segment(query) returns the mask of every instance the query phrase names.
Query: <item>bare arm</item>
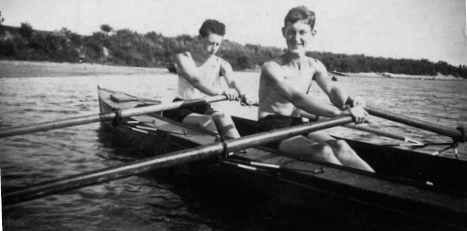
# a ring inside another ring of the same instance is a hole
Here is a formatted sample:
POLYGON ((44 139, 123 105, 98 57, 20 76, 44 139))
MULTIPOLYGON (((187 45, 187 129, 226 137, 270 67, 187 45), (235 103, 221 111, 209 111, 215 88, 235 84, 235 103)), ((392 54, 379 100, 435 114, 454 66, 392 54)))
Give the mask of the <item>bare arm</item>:
POLYGON ((234 73, 232 67, 229 63, 224 60, 221 60, 220 72, 224 77, 226 81, 229 88, 233 88, 236 89, 239 95, 244 95, 244 93, 238 83, 234 75, 234 73))
POLYGON ((205 94, 210 95, 210 96, 223 94, 225 92, 221 89, 218 89, 209 84, 202 81, 197 70, 196 64, 194 62, 189 53, 181 53, 176 55, 177 70, 178 74, 184 78, 193 86, 205 94))
POLYGON ((347 95, 343 90, 338 87, 331 81, 329 79, 328 73, 326 67, 320 62, 318 61, 314 63, 317 70, 314 76, 314 79, 323 90, 328 96, 332 104, 341 109, 343 109, 347 106, 354 107, 358 105, 364 107, 366 103, 364 100, 359 97, 351 96, 347 95))
POLYGON ((240 84, 235 77, 232 67, 227 61, 223 60, 221 60, 221 64, 220 71, 223 76, 224 76, 228 86, 232 89, 235 89, 238 93, 242 105, 251 105, 252 99, 240 86, 240 84))
POLYGON ((368 116, 368 114, 363 108, 365 105, 365 101, 358 97, 349 96, 342 90, 329 80, 327 69, 325 67, 321 62, 317 61, 314 63, 317 70, 313 78, 328 96, 331 101, 331 103, 348 114, 352 116, 356 124, 364 122, 368 116))
POLYGON ((317 82, 320 87, 328 96, 332 104, 341 109, 343 109, 348 97, 348 95, 334 84, 329 79, 326 67, 320 62, 316 60, 314 67, 315 65, 316 71, 317 70, 314 76, 314 80, 317 82))

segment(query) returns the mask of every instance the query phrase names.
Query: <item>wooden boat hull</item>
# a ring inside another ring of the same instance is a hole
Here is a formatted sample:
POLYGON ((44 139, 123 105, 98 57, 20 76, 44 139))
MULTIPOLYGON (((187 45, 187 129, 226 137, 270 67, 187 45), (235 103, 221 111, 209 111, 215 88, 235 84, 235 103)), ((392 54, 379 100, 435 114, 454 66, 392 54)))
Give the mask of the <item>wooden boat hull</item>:
MULTIPOLYGON (((268 190, 263 190, 301 206, 305 206, 316 202, 317 198, 327 197, 333 200, 342 199, 408 215, 454 228, 467 228, 467 163, 464 161, 432 156, 416 152, 375 145, 351 140, 346 140, 378 173, 371 173, 318 161, 304 162, 290 157, 290 153, 284 153, 264 147, 249 148, 246 153, 236 152, 235 157, 244 160, 261 162, 302 169, 315 170, 322 170, 315 173, 292 171, 281 171, 279 175, 276 171, 251 171, 222 164, 216 159, 194 164, 203 166, 204 171, 217 172, 222 172, 223 177, 235 179, 236 183, 243 181, 251 187, 262 188, 268 188, 268 190)), ((219 142, 219 137, 212 133, 185 125, 163 117, 163 112, 148 115, 138 116, 108 124, 119 133, 136 145, 147 150, 152 154, 156 155, 215 142, 219 142), (130 120, 158 130, 149 134, 138 131, 131 127, 121 126, 130 120)), ((109 97, 116 92, 99 88, 99 100, 101 112, 108 112, 114 110, 134 107, 145 103, 136 101, 123 103, 113 102, 109 97)), ((256 133, 255 121, 234 117, 236 125, 242 136, 256 133)))

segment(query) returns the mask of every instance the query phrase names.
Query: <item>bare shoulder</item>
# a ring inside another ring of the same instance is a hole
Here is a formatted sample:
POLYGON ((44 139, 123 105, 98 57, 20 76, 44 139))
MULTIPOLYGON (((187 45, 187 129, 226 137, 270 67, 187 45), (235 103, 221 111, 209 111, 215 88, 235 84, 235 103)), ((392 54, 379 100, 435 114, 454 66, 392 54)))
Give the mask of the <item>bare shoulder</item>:
POLYGON ((262 72, 265 72, 276 71, 283 68, 281 68, 280 60, 276 59, 272 59, 274 60, 267 61, 263 64, 262 68, 262 72))
POLYGON ((226 71, 231 70, 232 70, 232 67, 230 63, 225 60, 221 58, 219 58, 220 60, 220 65, 221 69, 226 71))
POLYGON ((183 52, 176 54, 175 59, 177 65, 179 70, 180 71, 182 72, 192 68, 196 66, 195 62, 191 55, 191 53, 187 51, 188 52, 183 52))
POLYGON ((274 79, 279 78, 279 77, 284 75, 282 67, 277 61, 278 60, 271 60, 264 63, 261 70, 261 78, 272 79, 274 79))
POLYGON ((309 57, 311 58, 308 58, 308 62, 309 66, 316 70, 317 73, 327 73, 327 70, 325 66, 320 60, 313 58, 309 57))
POLYGON ((183 52, 175 55, 175 61, 177 65, 177 70, 179 74, 188 73, 192 73, 192 72, 196 66, 195 62, 192 57, 190 52, 183 52))
POLYGON ((308 63, 311 67, 318 68, 323 68, 323 67, 325 68, 324 64, 319 60, 314 58, 309 57, 307 61, 308 61, 308 63))
POLYGON ((184 51, 186 52, 183 52, 176 54, 175 58, 178 60, 188 59, 191 58, 191 53, 188 51, 184 51))
POLYGON ((224 59, 219 57, 220 64, 223 65, 230 65, 230 63, 225 60, 224 59))

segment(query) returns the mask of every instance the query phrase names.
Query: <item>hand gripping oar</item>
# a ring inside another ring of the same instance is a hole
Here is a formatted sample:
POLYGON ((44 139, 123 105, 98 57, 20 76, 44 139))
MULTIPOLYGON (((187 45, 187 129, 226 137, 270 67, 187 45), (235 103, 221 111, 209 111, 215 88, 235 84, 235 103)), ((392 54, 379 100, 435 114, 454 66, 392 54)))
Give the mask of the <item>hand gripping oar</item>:
POLYGON ((4 193, 2 196, 2 202, 4 206, 47 196, 53 194, 100 183, 111 181, 154 170, 183 164, 220 155, 225 155, 229 152, 249 148, 271 142, 281 140, 298 135, 342 125, 353 122, 349 115, 348 117, 342 117, 312 124, 307 124, 266 132, 256 134, 236 139, 227 140, 193 148, 154 157, 144 159, 116 167, 112 167, 87 173, 67 177, 31 186, 21 190, 4 193))
MULTIPOLYGON (((404 136, 385 131, 371 128, 367 127, 363 125, 358 127, 354 125, 344 125, 342 126, 348 128, 375 134, 381 136, 383 136, 402 141, 409 143, 411 143, 406 145, 417 146, 422 146, 426 145, 422 143, 406 136, 404 136)), ((320 118, 318 116, 310 114, 305 112, 301 112, 300 115, 305 118, 308 118, 312 120, 316 121, 320 118)))
POLYGON ((187 106, 205 103, 209 103, 227 100, 227 96, 223 95, 218 95, 216 96, 208 97, 204 99, 197 99, 181 101, 163 104, 153 105, 144 107, 119 110, 109 113, 103 113, 84 116, 75 117, 61 120, 46 122, 23 126, 9 128, 0 130, 0 138, 31 133, 79 125, 102 121, 108 121, 140 115, 178 108, 183 106, 187 106))
POLYGON ((411 126, 436 133, 450 137, 456 142, 463 142, 467 141, 467 138, 464 129, 460 127, 456 129, 449 128, 441 125, 429 122, 400 115, 387 111, 386 111, 369 106, 366 106, 364 109, 369 113, 374 116, 405 124, 411 126))

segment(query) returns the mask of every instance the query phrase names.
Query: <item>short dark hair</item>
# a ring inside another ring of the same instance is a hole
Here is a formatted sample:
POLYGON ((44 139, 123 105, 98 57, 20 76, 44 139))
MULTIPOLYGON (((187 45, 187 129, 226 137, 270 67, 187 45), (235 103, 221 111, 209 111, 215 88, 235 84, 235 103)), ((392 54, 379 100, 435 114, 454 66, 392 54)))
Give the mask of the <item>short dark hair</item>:
POLYGON ((217 34, 221 36, 224 36, 226 32, 225 29, 225 25, 222 23, 216 20, 210 19, 206 19, 199 30, 199 32, 200 36, 204 38, 208 36, 211 33, 217 34))
POLYGON ((310 26, 312 30, 314 29, 315 21, 316 20, 315 13, 304 6, 299 6, 291 9, 288 13, 284 19, 284 26, 286 26, 288 22, 292 23, 296 23, 297 21, 301 21, 310 26))

